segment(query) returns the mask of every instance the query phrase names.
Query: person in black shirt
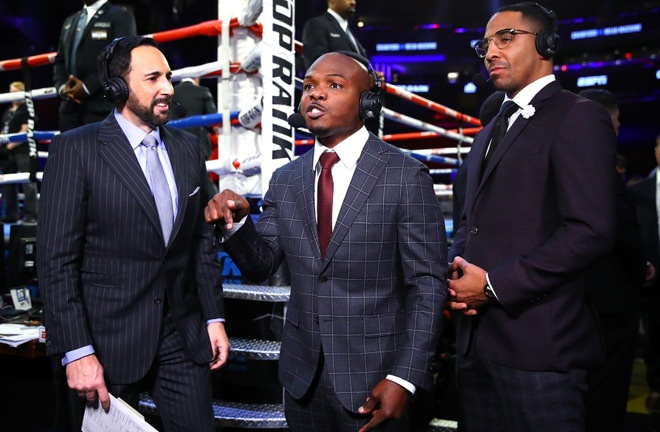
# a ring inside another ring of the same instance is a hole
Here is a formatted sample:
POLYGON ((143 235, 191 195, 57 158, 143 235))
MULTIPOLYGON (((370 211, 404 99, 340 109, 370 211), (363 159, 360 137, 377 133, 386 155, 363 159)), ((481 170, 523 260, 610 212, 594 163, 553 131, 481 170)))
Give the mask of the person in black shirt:
MULTIPOLYGON (((26 140, 22 142, 11 142, 5 145, 0 145, 0 168, 4 174, 23 172, 29 172, 29 148, 26 140)), ((15 102, 4 111, 2 119, 3 125, 2 134, 27 132, 28 111, 23 99, 15 102)), ((1 220, 5 223, 14 223, 21 219, 18 200, 18 184, 3 184, 1 188, 4 206, 4 215, 1 220)), ((38 188, 35 181, 21 184, 25 196, 23 209, 26 223, 36 223, 38 204, 38 188)), ((10 84, 9 92, 22 92, 25 88, 23 82, 15 81, 10 84)))

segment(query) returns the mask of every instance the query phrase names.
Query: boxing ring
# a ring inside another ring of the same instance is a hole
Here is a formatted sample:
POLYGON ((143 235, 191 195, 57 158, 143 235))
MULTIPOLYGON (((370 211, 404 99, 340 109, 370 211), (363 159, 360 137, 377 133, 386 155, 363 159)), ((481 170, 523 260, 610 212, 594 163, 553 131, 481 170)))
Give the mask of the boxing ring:
MULTIPOLYGON (((172 120, 167 125, 182 128, 196 126, 218 127, 217 150, 206 163, 207 172, 217 175, 219 189, 230 188, 245 196, 258 199, 263 196, 273 171, 310 148, 315 140, 306 130, 295 131, 287 122, 288 116, 294 112, 296 86, 301 84, 295 73, 295 58, 305 49, 294 37, 295 0, 218 0, 219 18, 190 26, 148 34, 159 44, 174 44, 185 38, 217 37, 217 61, 173 70, 172 82, 198 77, 217 80, 217 113, 172 120)), ((451 196, 451 180, 481 126, 477 119, 386 82, 381 89, 390 97, 401 99, 439 114, 445 122, 456 122, 456 127, 448 129, 384 108, 381 113, 382 139, 394 145, 415 140, 415 150, 399 147, 411 156, 428 164, 433 178, 446 179, 433 184, 439 199, 451 196), (394 122, 410 130, 399 133, 385 133, 394 122), (440 137, 454 145, 434 146, 440 137)), ((258 409, 239 404, 216 402, 215 407, 218 425, 254 428, 286 428, 281 405, 261 405, 258 409)), ((41 180, 44 174, 36 168, 47 163, 48 151, 37 151, 37 141, 43 149, 59 131, 39 131, 32 126, 26 133, 0 135, 0 144, 28 141, 34 163, 28 173, 0 174, 0 184, 17 184, 41 180)), ((32 68, 52 65, 56 53, 50 52, 25 58, 0 61, 0 72, 22 69, 25 75, 32 68)), ((17 92, 0 94, 0 103, 8 103, 24 99, 34 105, 41 100, 59 97, 54 86, 17 92)), ((230 298, 264 301, 285 301, 289 293, 280 291, 276 300, 261 293, 264 287, 248 290, 227 286, 224 294, 230 298)), ((264 359, 257 347, 258 341, 232 339, 233 356, 264 359)), ((456 423, 437 419, 433 431, 455 430, 456 423)), ((148 397, 141 400, 141 408, 148 412, 156 412, 154 403, 148 397)), ((277 359, 279 346, 271 344, 265 359, 277 359)))

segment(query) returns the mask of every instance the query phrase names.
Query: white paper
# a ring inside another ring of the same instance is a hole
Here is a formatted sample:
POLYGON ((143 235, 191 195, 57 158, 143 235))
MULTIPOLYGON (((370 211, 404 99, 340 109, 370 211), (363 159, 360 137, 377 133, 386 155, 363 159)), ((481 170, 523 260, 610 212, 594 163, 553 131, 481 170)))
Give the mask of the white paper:
POLYGON ((108 412, 104 411, 99 403, 97 407, 87 406, 85 410, 82 427, 82 432, 159 432, 146 422, 143 416, 122 400, 116 398, 110 394, 110 407, 108 412))
POLYGON ((22 325, 23 324, 0 324, 0 343, 16 347, 29 341, 39 339, 40 331, 39 327, 22 325))

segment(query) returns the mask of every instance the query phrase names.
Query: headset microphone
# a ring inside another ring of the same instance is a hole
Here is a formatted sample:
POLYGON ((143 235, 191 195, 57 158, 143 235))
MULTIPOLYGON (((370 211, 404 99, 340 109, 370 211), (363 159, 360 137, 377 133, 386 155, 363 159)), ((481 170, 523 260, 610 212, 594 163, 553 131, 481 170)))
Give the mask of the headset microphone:
POLYGON ((482 73, 477 73, 473 76, 472 81, 477 87, 481 87, 488 83, 490 80, 490 78, 486 78, 482 73))
POLYGON ((289 116, 287 120, 288 124, 294 128, 298 129, 299 128, 304 128, 306 127, 306 123, 304 118, 303 115, 298 112, 294 112, 289 116))
POLYGON ((177 117, 182 118, 186 116, 187 114, 187 110, 184 106, 177 102, 172 102, 171 104, 171 108, 172 108, 177 117))

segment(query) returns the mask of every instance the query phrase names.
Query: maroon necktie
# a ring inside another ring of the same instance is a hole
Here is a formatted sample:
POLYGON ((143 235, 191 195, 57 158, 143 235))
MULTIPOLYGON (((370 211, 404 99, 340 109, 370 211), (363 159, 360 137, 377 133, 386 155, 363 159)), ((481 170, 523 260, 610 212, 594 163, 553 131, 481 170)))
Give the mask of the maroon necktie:
POLYGON ((334 164, 339 161, 339 157, 335 152, 325 151, 320 157, 321 171, 318 183, 317 206, 317 221, 321 255, 325 258, 325 252, 330 240, 332 232, 333 187, 333 179, 331 170, 334 164))

